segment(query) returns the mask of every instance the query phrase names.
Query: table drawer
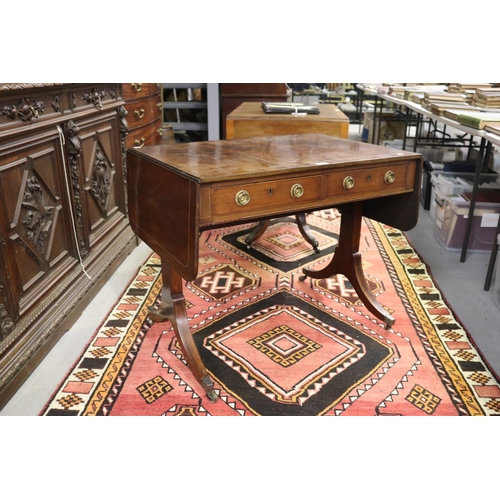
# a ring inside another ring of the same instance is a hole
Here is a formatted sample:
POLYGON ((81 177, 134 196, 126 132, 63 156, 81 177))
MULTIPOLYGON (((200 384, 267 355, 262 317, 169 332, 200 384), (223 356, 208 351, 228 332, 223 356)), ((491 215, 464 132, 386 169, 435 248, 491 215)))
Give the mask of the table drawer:
POLYGON ((401 164, 376 166, 370 168, 356 169, 351 168, 327 174, 326 179, 326 198, 349 199, 352 197, 357 199, 372 198, 396 194, 412 190, 414 186, 415 168, 415 162, 401 164))
POLYGON ((284 179, 235 185, 226 187, 214 188, 212 192, 213 212, 214 216, 218 217, 223 215, 238 214, 244 213, 249 215, 271 212, 276 208, 282 209, 289 206, 291 210, 296 206, 321 199, 322 175, 284 179))

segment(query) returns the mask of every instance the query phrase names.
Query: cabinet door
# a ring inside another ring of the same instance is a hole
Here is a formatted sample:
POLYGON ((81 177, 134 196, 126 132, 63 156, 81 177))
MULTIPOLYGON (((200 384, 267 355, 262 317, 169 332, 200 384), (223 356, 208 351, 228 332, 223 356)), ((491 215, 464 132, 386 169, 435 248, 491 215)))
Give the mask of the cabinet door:
POLYGON ((69 208, 69 198, 63 168, 63 155, 61 151, 59 134, 55 127, 41 130, 38 134, 25 137, 0 147, 0 228, 4 269, 3 273, 9 285, 3 284, 7 310, 11 319, 15 321, 34 304, 50 294, 51 288, 63 274, 69 271, 76 262, 74 237, 72 231, 69 208))
POLYGON ((122 164, 122 155, 120 139, 119 121, 115 110, 109 112, 96 115, 70 123, 66 126, 67 136, 72 126, 73 130, 70 135, 80 150, 68 149, 69 164, 73 165, 79 177, 78 185, 75 190, 75 199, 81 199, 81 214, 78 222, 82 229, 81 237, 86 247, 89 251, 119 223, 126 217, 125 180, 122 164))

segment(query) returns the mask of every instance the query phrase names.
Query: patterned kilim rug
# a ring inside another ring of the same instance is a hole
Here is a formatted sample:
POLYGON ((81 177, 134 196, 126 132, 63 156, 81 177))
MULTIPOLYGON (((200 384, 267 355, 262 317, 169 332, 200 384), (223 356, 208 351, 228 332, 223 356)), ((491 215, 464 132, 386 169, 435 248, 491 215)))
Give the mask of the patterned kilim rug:
POLYGON ((187 367, 169 322, 152 324, 147 318, 147 307, 158 302, 161 289, 160 261, 154 254, 145 263, 45 407, 40 415, 197 415, 201 416, 306 415, 407 415, 411 416, 500 415, 500 384, 432 280, 428 270, 401 231, 364 219, 360 250, 371 291, 397 321, 390 330, 370 314, 357 297, 350 284, 341 274, 326 280, 300 280, 302 267, 323 268, 336 242, 341 218, 335 209, 308 214, 308 223, 322 250, 318 255, 301 237, 293 218, 274 219, 265 234, 248 249, 243 240, 254 224, 229 227, 202 233, 198 279, 184 285, 190 326, 202 358, 215 383, 219 399, 212 403, 187 367))

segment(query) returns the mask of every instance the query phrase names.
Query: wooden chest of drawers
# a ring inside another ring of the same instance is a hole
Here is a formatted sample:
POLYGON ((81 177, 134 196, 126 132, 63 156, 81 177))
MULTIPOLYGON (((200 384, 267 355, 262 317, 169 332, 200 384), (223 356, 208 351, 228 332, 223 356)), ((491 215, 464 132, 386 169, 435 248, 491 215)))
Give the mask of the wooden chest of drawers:
POLYGON ((127 111, 126 119, 128 123, 129 130, 126 140, 126 147, 139 149, 144 146, 155 145, 161 143, 163 118, 163 104, 161 92, 161 85, 156 83, 124 83, 122 86, 122 94, 125 101, 125 107, 127 111))

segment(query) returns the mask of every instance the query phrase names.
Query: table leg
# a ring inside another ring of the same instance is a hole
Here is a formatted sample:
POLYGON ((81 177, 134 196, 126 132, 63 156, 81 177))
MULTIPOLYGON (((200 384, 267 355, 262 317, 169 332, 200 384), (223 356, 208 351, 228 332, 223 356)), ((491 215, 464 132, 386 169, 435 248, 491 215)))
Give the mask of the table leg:
POLYGON ((263 235, 267 228, 269 224, 269 220, 263 220, 258 223, 254 228, 250 234, 245 238, 245 243, 247 244, 247 248, 250 248, 251 243, 256 240, 260 238, 263 235))
MULTIPOLYGON (((319 253, 320 251, 318 247, 319 245, 318 241, 314 238, 310 229, 307 223, 305 214, 297 214, 296 219, 297 225, 302 236, 313 248, 316 253, 319 253)), ((247 248, 250 248, 251 244, 262 236, 267 229, 269 225, 270 220, 263 220, 258 223, 254 228, 251 233, 246 236, 245 240, 246 245, 247 243, 247 248)))
POLYGON ((214 384, 202 360, 189 328, 185 304, 185 299, 183 295, 182 278, 175 270, 170 267, 167 259, 162 258, 162 277, 163 283, 161 295, 161 302, 159 308, 149 307, 149 318, 155 322, 163 322, 167 320, 171 322, 176 336, 184 356, 190 369, 202 386, 211 402, 217 400, 217 395, 214 391, 214 384))
POLYGON ((306 218, 306 214, 302 213, 303 214, 297 214, 296 217, 297 225, 301 234, 305 240, 307 242, 311 245, 316 253, 319 253, 320 251, 318 247, 319 243, 313 236, 311 231, 307 223, 306 218))
POLYGON ((321 279, 328 278, 337 274, 343 274, 349 281, 357 293, 359 298, 367 308, 370 311, 378 318, 385 322, 387 329, 394 324, 395 319, 387 313, 384 308, 380 305, 372 294, 366 281, 362 267, 361 255, 359 251, 359 245, 361 230, 363 202, 356 202, 340 206, 341 216, 341 225, 338 245, 330 262, 324 269, 316 271, 307 269, 303 270, 304 276, 298 279, 304 280, 308 277, 315 279, 321 279))

